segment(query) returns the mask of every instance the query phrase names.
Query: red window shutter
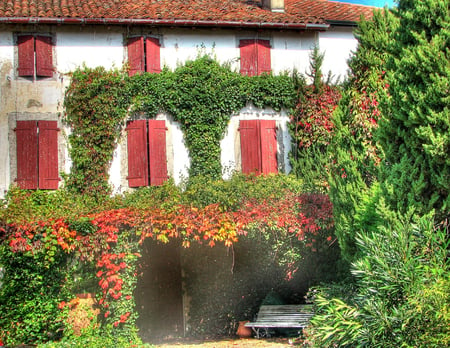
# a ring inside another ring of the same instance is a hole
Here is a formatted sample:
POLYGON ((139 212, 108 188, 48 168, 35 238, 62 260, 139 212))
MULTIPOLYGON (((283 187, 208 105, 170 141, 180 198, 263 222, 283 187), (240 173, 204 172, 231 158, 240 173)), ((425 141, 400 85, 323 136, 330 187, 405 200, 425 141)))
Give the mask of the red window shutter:
POLYGON ((129 75, 131 76, 139 72, 144 72, 144 44, 143 37, 133 37, 128 40, 127 48, 128 54, 128 62, 130 66, 129 75))
POLYGON ((271 60, 270 45, 270 41, 268 40, 257 40, 257 74, 259 75, 262 73, 269 73, 271 70, 271 60))
POLYGON ((52 77, 54 69, 53 68, 53 61, 52 42, 52 38, 47 36, 36 36, 36 75, 44 77, 52 77))
POLYGON ((17 37, 18 51, 18 76, 34 76, 34 37, 30 35, 22 35, 17 37))
POLYGON ((16 134, 17 164, 17 178, 16 180, 20 188, 25 189, 37 189, 38 185, 38 146, 37 123, 36 121, 17 121, 17 125, 15 130, 16 134))
POLYGON ((147 67, 146 71, 149 72, 154 73, 158 73, 161 71, 160 60, 160 44, 159 39, 155 38, 148 37, 146 40, 146 61, 147 67))
POLYGON ((244 75, 253 76, 257 74, 257 60, 258 58, 255 40, 251 39, 240 40, 240 73, 244 75))
POLYGON ((164 183, 168 178, 167 167, 166 144, 166 130, 165 121, 161 120, 148 120, 149 128, 149 148, 150 170, 150 185, 160 185, 164 183))
POLYGON ((39 133, 39 182, 39 189, 58 189, 59 178, 58 165, 58 134, 59 130, 57 126, 57 121, 38 121, 39 133))
POLYGON ((276 173, 278 172, 277 163, 277 150, 276 127, 276 122, 273 120, 259 120, 260 131, 261 147, 261 171, 263 174, 276 173))
POLYGON ((258 133, 258 120, 241 120, 239 128, 240 133, 241 153, 241 160, 242 172, 246 174, 254 173, 259 174, 261 173, 260 147, 260 143, 258 133))
POLYGON ((128 123, 127 130, 128 134, 127 138, 128 158, 128 183, 130 187, 148 186, 148 150, 147 143, 146 120, 135 120, 128 123))

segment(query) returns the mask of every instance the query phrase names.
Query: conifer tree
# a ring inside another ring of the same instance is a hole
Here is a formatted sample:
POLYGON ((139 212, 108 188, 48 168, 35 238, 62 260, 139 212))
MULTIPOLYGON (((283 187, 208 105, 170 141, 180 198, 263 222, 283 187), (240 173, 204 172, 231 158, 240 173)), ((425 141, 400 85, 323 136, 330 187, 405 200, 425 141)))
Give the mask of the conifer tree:
POLYGON ((355 34, 359 44, 355 53, 349 61, 350 72, 339 106, 333 116, 334 129, 335 133, 330 148, 331 155, 333 159, 333 168, 330 179, 330 194, 334 209, 336 231, 344 258, 351 261, 355 256, 356 252, 355 241, 355 233, 363 229, 370 230, 376 227, 376 216, 374 206, 377 196, 379 164, 384 157, 382 150, 375 140, 374 136, 377 130, 381 114, 379 102, 386 93, 385 80, 386 63, 391 36, 397 25, 398 20, 391 12, 378 10, 374 14, 372 20, 361 20, 355 34))
POLYGON ((450 209, 449 187, 450 183, 450 46, 450 8, 448 0, 400 0, 397 11, 400 15, 400 25, 393 39, 391 56, 387 66, 390 98, 384 104, 385 116, 379 130, 379 140, 384 150, 385 158, 382 174, 384 193, 388 198, 392 208, 404 213, 408 207, 415 207, 417 214, 424 214, 432 209, 436 209, 437 217, 440 222, 448 218, 450 209))

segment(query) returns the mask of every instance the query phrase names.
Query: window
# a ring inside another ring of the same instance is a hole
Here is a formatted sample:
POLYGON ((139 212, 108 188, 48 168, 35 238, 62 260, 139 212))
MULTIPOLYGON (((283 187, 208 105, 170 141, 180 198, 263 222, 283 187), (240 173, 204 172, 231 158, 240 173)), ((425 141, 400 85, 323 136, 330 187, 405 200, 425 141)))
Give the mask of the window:
POLYGON ((150 37, 133 37, 128 39, 127 49, 128 53, 128 60, 130 67, 129 75, 131 76, 139 72, 145 72, 158 73, 161 71, 160 64, 160 43, 158 38, 150 37))
POLYGON ((129 187, 136 187, 152 185, 160 185, 168 179, 167 168, 166 143, 166 130, 165 121, 161 120, 136 120, 129 121, 126 129, 128 133, 127 136, 128 162, 128 181, 129 187))
POLYGON ((17 121, 17 125, 15 129, 16 137, 17 161, 17 182, 20 188, 25 189, 57 189, 59 181, 58 168, 58 134, 57 121, 17 121))
POLYGON ((54 70, 53 65, 52 38, 48 36, 20 35, 17 36, 18 56, 18 76, 27 77, 52 77, 54 70))
POLYGON ((276 127, 276 122, 273 120, 241 120, 239 125, 241 149, 241 154, 242 172, 248 174, 252 173, 259 174, 277 173, 277 150, 276 127))
POLYGON ((251 76, 259 75, 265 72, 269 73, 271 71, 270 40, 252 39, 244 39, 240 41, 240 70, 241 74, 251 76))

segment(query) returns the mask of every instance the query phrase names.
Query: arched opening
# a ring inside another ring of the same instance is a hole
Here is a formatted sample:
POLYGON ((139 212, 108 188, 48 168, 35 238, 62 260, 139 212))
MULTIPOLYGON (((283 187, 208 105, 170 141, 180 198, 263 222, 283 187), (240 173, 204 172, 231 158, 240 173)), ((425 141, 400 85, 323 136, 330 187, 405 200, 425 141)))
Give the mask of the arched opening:
POLYGON ((142 249, 142 255, 141 262, 138 269, 138 281, 136 289, 136 304, 139 315, 137 322, 140 337, 147 342, 170 337, 178 337, 184 335, 183 314, 182 281, 180 257, 180 245, 175 239, 166 244, 149 239, 144 242, 142 249))

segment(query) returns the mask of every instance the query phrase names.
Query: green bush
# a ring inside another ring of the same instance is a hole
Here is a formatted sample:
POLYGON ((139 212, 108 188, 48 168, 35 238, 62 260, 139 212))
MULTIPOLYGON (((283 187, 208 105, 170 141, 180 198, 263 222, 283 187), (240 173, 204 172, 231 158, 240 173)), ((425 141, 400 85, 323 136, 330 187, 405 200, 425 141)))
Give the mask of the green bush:
POLYGON ((144 344, 140 341, 136 342, 131 342, 125 339, 121 338, 114 338, 114 337, 97 334, 95 335, 83 336, 75 338, 67 339, 57 342, 51 342, 43 344, 39 344, 37 348, 108 348, 112 347, 129 348, 150 348, 154 346, 148 344, 144 344))
POLYGON ((54 255, 50 261, 46 254, 18 253, 12 252, 8 246, 0 245, 0 257, 3 274, 1 281, 0 296, 0 336, 7 345, 38 343, 57 339, 62 336, 66 312, 62 311, 59 307, 60 303, 68 298, 69 294, 66 286, 66 278, 69 272, 66 256, 61 253, 54 255))
POLYGON ((450 208, 450 163, 449 159, 450 147, 450 106, 449 95, 450 73, 450 38, 449 34, 450 22, 450 13, 448 0, 410 0, 399 2, 397 14, 400 24, 390 37, 391 43, 386 72, 390 96, 383 104, 385 116, 382 120, 378 134, 379 142, 385 153, 385 165, 381 168, 382 182, 388 202, 392 208, 403 213, 413 206, 420 216, 434 209, 436 222, 448 221, 450 208))
POLYGON ((450 342, 450 317, 449 312, 450 280, 447 231, 443 230, 436 231, 433 226, 433 217, 424 217, 418 220, 391 218, 385 215, 391 221, 374 232, 358 235, 357 242, 363 256, 352 264, 352 272, 356 280, 356 291, 349 297, 343 299, 333 298, 325 293, 318 294, 315 301, 318 314, 311 320, 312 325, 308 332, 309 341, 316 347, 438 347, 447 346, 450 342))
POLYGON ((282 174, 260 175, 262 176, 247 175, 240 173, 234 173, 232 177, 228 180, 212 180, 208 177, 202 176, 192 178, 187 185, 182 197, 183 202, 199 207, 217 203, 225 209, 234 211, 238 209, 245 201, 254 199, 263 201, 262 200, 270 198, 279 198, 283 197, 286 191, 297 193, 302 192, 302 184, 295 177, 282 174))

